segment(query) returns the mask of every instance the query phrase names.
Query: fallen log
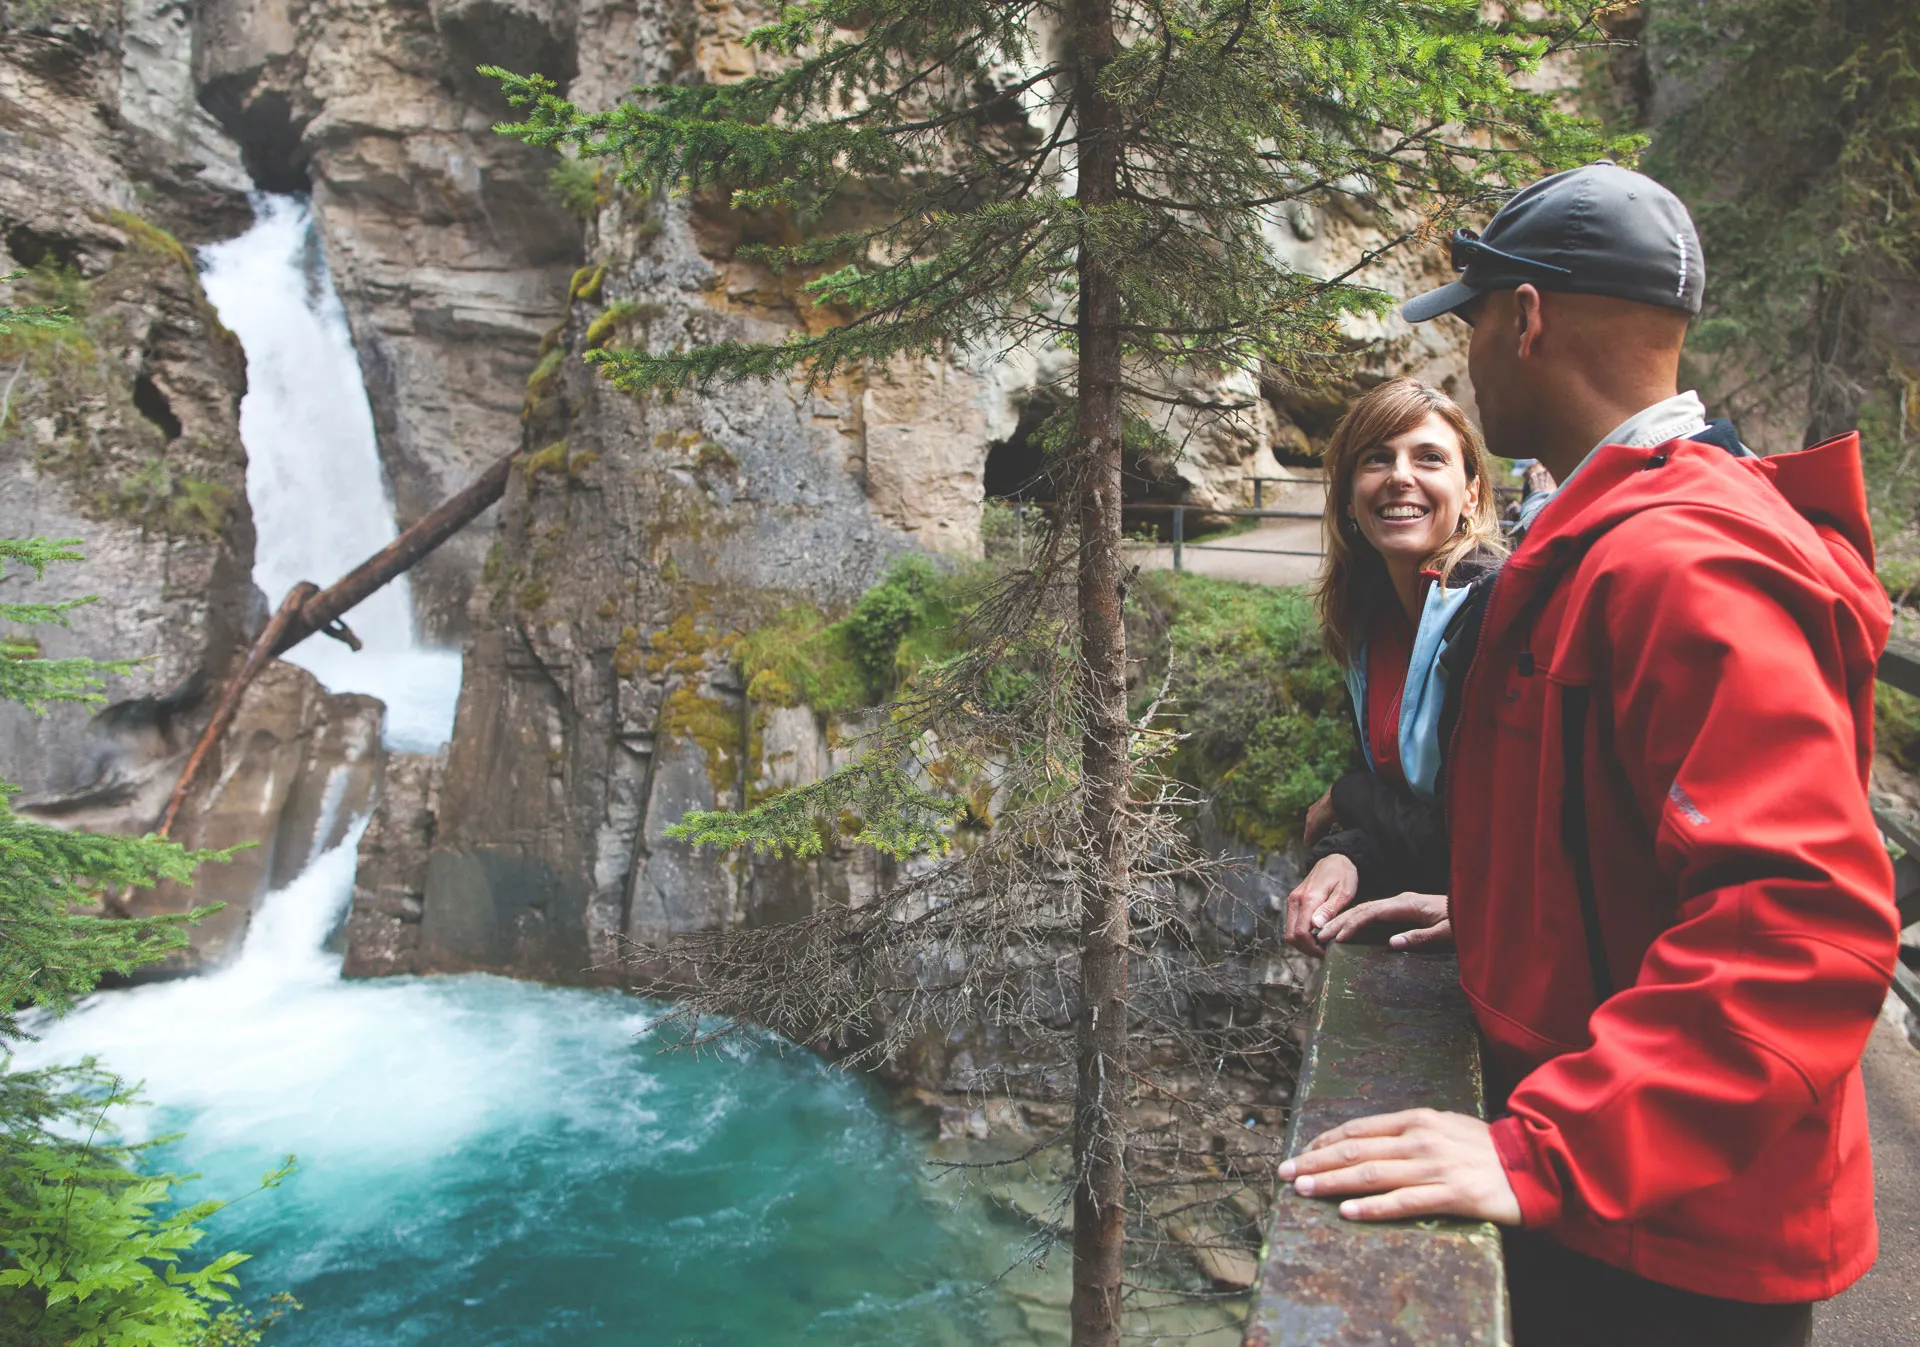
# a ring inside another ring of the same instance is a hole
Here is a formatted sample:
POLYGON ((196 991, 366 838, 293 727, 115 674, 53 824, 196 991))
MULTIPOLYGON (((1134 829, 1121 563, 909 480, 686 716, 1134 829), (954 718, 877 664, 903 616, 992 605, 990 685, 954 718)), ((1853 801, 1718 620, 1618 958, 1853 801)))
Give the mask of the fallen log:
POLYGON ((507 454, 493 464, 483 475, 403 532, 396 539, 325 590, 305 580, 291 588, 225 688, 172 793, 156 830, 159 836, 167 836, 204 763, 231 724, 244 691, 265 664, 317 632, 338 639, 358 652, 362 644, 342 619, 349 610, 421 560, 454 533, 502 497, 517 454, 507 454))

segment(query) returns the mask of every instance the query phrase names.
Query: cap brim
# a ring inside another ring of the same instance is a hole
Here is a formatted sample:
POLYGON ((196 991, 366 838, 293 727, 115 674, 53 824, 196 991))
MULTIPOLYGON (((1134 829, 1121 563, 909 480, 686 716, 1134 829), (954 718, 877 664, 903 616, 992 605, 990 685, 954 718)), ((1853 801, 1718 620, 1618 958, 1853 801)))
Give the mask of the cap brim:
POLYGON ((1422 322, 1453 312, 1478 297, 1481 292, 1464 281, 1457 280, 1427 293, 1415 297, 1402 304, 1400 315, 1410 323, 1422 322))

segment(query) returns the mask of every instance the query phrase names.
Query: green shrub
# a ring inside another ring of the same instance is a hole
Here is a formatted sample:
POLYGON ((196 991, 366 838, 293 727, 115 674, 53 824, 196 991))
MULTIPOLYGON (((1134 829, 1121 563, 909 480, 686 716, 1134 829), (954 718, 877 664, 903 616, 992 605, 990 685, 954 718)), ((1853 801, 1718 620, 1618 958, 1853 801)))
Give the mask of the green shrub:
POLYGON ((911 553, 896 562, 881 581, 861 595, 845 618, 833 622, 810 604, 787 609, 765 625, 742 636, 734 649, 754 699, 781 705, 808 705, 821 712, 842 712, 882 704, 924 667, 953 655, 957 625, 964 615, 964 595, 970 579, 942 574, 927 557, 911 553))
POLYGON ((1322 649, 1317 618, 1304 591, 1218 580, 1183 573, 1157 572, 1143 575, 1134 590, 1136 652, 1147 661, 1142 696, 1155 691, 1171 660, 1171 716, 1188 738, 1173 762, 1178 775, 1212 794, 1219 821, 1233 834, 1258 846, 1279 848, 1297 836, 1307 808, 1342 773, 1360 765, 1343 678, 1322 649))
POLYGON ((1902 769, 1909 772, 1920 772, 1920 700, 1883 682, 1875 682, 1875 735, 1877 747, 1902 769))
POLYGON ((547 180, 549 189, 567 211, 584 222, 591 222, 608 199, 601 191, 602 175, 598 168, 588 166, 577 159, 563 156, 550 169, 547 180))
MULTIPOLYGON (((105 972, 125 973, 186 944, 183 925, 212 910, 143 919, 110 919, 90 914, 107 889, 189 881, 197 864, 229 853, 191 852, 157 837, 134 838, 63 830, 21 817, 6 805, 13 787, 0 784, 0 1111, 0 1341, 11 1347, 250 1347, 268 1323, 230 1307, 242 1253, 224 1253, 193 1266, 187 1259, 219 1202, 178 1205, 172 1200, 181 1178, 143 1169, 141 1150, 101 1134, 109 1110, 133 1102, 122 1082, 86 1063, 31 1072, 7 1071, 6 1044, 24 1034, 17 1012, 30 1005, 58 1015, 95 988, 105 972)), ((0 699, 38 711, 55 702, 99 703, 104 676, 127 672, 127 662, 42 658, 28 629, 0 642, 0 699)), ((0 539, 0 573, 14 582, 79 557, 72 540, 0 539)), ((75 602, 0 602, 0 621, 21 628, 64 624, 75 602)), ((283 1165, 262 1180, 272 1187, 290 1171, 283 1165)))
MULTIPOLYGON (((1130 598, 1130 643, 1144 664, 1133 711, 1143 713, 1172 660, 1171 698, 1165 717, 1188 737, 1171 762, 1174 772, 1212 797, 1217 819, 1230 833, 1257 846, 1280 848, 1297 836, 1307 808, 1339 775, 1360 765, 1344 681, 1322 649, 1317 619, 1304 592, 1159 571, 1141 576, 1130 598)), ((958 653, 962 625, 984 576, 973 569, 949 576, 917 553, 902 559, 837 622, 810 606, 793 607, 739 640, 735 651, 754 701, 840 712, 879 705, 911 683, 917 673, 958 653)), ((1013 707, 1028 693, 1032 676, 1011 659, 993 673, 995 709, 1013 707)))
MULTIPOLYGON (((194 1265, 189 1252, 204 1239, 203 1223, 226 1204, 214 1200, 182 1205, 173 1200, 180 1176, 145 1172, 140 1148, 101 1138, 106 1111, 131 1104, 136 1097, 116 1078, 84 1065, 27 1072, 0 1072, 0 1341, 24 1347, 191 1347, 258 1342, 261 1323, 229 1306, 240 1281, 233 1271, 248 1256, 230 1251, 194 1265)), ((264 1177, 262 1187, 274 1187, 292 1170, 290 1160, 264 1177)))

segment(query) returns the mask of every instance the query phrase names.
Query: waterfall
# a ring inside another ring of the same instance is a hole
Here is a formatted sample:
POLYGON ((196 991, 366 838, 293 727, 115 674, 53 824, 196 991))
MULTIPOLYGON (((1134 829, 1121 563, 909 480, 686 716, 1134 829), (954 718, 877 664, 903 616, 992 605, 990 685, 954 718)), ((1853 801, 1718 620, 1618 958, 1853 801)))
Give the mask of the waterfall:
MULTIPOLYGON (((272 606, 300 579, 326 587, 397 536, 394 509, 379 460, 372 416, 344 312, 333 285, 307 203, 300 198, 262 194, 255 196, 256 223, 245 235, 201 250, 204 286, 223 323, 238 336, 247 355, 248 390, 241 406, 240 429, 248 453, 247 490, 256 526, 255 581, 272 606)), ((460 654, 420 644, 407 579, 403 575, 347 613, 345 620, 365 645, 359 653, 321 635, 310 637, 285 657, 313 672, 329 690, 369 693, 387 704, 385 738, 392 748, 429 752, 448 741, 460 676, 460 654)))
MULTIPOLYGON (((326 944, 351 902, 362 821, 256 907, 237 961, 215 973, 94 995, 61 1021, 36 1016, 12 1063, 25 1068, 91 1057, 142 1086, 150 1106, 120 1111, 110 1121, 133 1140, 183 1135, 147 1153, 157 1165, 202 1175, 188 1199, 242 1195, 289 1151, 299 1168, 283 1186, 220 1211, 199 1254, 241 1248, 247 1299, 289 1289, 307 1307, 272 1332, 283 1347, 427 1347, 444 1342, 583 1347, 751 1339, 864 1347, 1055 1343, 1067 1289, 1059 1266, 1040 1297, 992 1280, 1020 1255, 1027 1227, 1003 1222, 979 1198, 925 1189, 924 1139, 862 1082, 765 1036, 747 1036, 705 1053, 662 1054, 652 1032, 659 1010, 620 992, 554 988, 482 975, 346 982, 326 944)), ((206 290, 248 353, 249 392, 241 410, 258 544, 255 579, 274 603, 300 578, 326 585, 395 535, 354 351, 303 201, 263 195, 247 234, 204 250, 206 290)), ((460 656, 419 645, 404 579, 347 615, 366 647, 360 654, 315 636, 289 654, 333 689, 366 691, 387 701, 389 744, 430 750, 448 738, 460 656)), ((320 837, 339 808, 344 777, 327 784, 320 837)))

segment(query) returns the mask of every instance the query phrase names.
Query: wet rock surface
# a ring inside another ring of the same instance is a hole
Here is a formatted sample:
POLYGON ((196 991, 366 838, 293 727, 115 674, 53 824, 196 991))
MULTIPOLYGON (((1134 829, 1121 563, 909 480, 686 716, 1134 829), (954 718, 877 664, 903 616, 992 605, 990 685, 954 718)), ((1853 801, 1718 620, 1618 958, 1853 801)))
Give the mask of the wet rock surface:
POLYGON ((424 907, 427 860, 433 843, 438 800, 445 767, 444 754, 393 753, 388 757, 382 791, 360 842, 353 897, 345 935, 344 977, 372 977, 419 972, 419 936, 424 907))
POLYGON ((24 802, 86 796, 102 809, 115 799, 128 808, 116 825, 136 833, 152 825, 150 785, 156 761, 175 753, 204 717, 206 696, 262 613, 250 575, 254 538, 246 500, 237 407, 245 386, 244 357, 205 299, 183 242, 218 234, 245 204, 204 122, 148 115, 163 99, 150 75, 162 43, 151 14, 138 8, 124 31, 117 8, 101 4, 10 8, 0 24, 0 272, 25 269, 30 275, 5 287, 10 302, 63 305, 75 320, 64 329, 20 330, 0 341, 0 536, 77 538, 84 565, 55 567, 40 584, 18 574, 5 581, 10 600, 53 602, 97 594, 98 601, 70 612, 68 625, 34 629, 43 655, 137 658, 133 671, 110 679, 103 711, 67 703, 38 718, 19 707, 0 707, 0 774, 24 788, 24 802))

